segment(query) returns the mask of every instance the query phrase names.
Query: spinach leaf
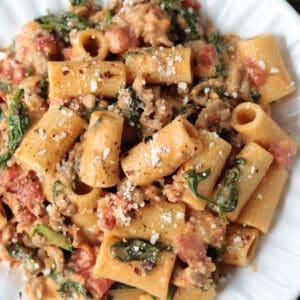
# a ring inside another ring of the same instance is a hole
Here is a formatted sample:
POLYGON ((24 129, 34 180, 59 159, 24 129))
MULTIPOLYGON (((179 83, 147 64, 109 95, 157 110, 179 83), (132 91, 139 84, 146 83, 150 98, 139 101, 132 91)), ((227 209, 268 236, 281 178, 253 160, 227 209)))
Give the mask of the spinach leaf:
POLYGON ((129 239, 126 241, 120 241, 112 245, 110 249, 110 253, 113 258, 117 259, 122 262, 139 261, 142 263, 150 264, 151 266, 155 265, 161 250, 171 251, 172 247, 167 245, 157 244, 154 245, 146 241, 138 239, 129 239))
POLYGON ((0 81, 0 91, 3 91, 9 93, 12 91, 12 85, 7 83, 3 82, 0 81))
POLYGON ((201 77, 200 80, 204 81, 210 79, 214 79, 220 77, 226 77, 227 75, 227 69, 224 60, 223 56, 223 52, 225 48, 225 46, 222 40, 221 39, 219 32, 214 32, 208 36, 208 43, 212 43, 216 46, 219 62, 216 66, 215 64, 215 74, 209 76, 201 77))
POLYGON ((68 251, 72 251, 72 244, 70 240, 60 232, 57 232, 48 226, 43 224, 37 224, 34 229, 31 235, 32 236, 33 236, 37 233, 43 236, 47 239, 49 243, 57 246, 63 249, 68 251))
POLYGON ((127 100, 125 101, 130 103, 128 103, 128 107, 127 109, 123 109, 121 110, 123 114, 130 124, 134 125, 134 127, 137 123, 139 119, 140 115, 139 106, 140 102, 135 92, 132 88, 133 87, 127 87, 126 90, 126 94, 127 92, 126 98, 128 98, 128 102, 127 100))
POLYGON ((189 187, 192 192, 196 197, 214 205, 217 205, 216 201, 215 201, 204 196, 199 193, 198 192, 197 188, 199 183, 207 178, 211 174, 211 170, 209 169, 206 170, 201 172, 196 173, 195 169, 190 169, 183 174, 183 178, 185 179, 188 184, 189 187))
POLYGON ((235 160, 231 163, 231 168, 226 171, 224 177, 224 181, 221 188, 217 194, 216 196, 217 206, 224 212, 229 212, 233 211, 236 207, 238 202, 238 197, 237 184, 240 178, 240 172, 239 167, 245 164, 246 160, 243 158, 239 158, 235 160))
POLYGON ((222 217, 224 212, 230 212, 234 210, 237 206, 238 198, 237 184, 240 178, 240 172, 239 167, 245 164, 246 160, 243 158, 238 158, 231 163, 231 168, 226 171, 224 176, 224 180, 221 188, 217 194, 215 199, 211 199, 204 196, 198 193, 197 189, 199 182, 206 179, 210 174, 210 169, 198 173, 193 169, 189 170, 183 174, 184 179, 186 180, 190 189, 194 195, 198 198, 207 202, 215 207, 222 217))
POLYGON ((11 245, 11 246, 7 248, 8 253, 12 258, 17 259, 21 259, 24 267, 26 270, 31 271, 37 270, 39 267, 39 265, 37 261, 33 258, 34 252, 34 251, 27 248, 20 243, 18 242, 11 245))
POLYGON ((11 157, 21 142, 24 136, 30 125, 30 121, 20 100, 23 94, 23 89, 17 89, 14 95, 13 100, 9 108, 8 119, 8 138, 7 153, 0 156, 0 168, 3 169, 6 167, 7 162, 11 157))
POLYGON ((91 294, 83 285, 78 282, 71 280, 72 279, 68 279, 62 283, 57 290, 57 291, 62 297, 71 298, 74 296, 74 293, 80 294, 86 298, 84 299, 93 299, 92 295, 91 294))
POLYGON ((51 14, 39 17, 35 21, 41 24, 40 27, 43 29, 48 30, 52 30, 56 32, 57 36, 63 39, 67 39, 70 32, 75 29, 82 30, 86 29, 90 27, 91 27, 87 20, 80 16, 78 16, 70 12, 65 12, 57 15, 51 14))
POLYGON ((39 85, 40 92, 39 95, 40 96, 45 99, 49 98, 48 97, 48 81, 44 79, 41 79, 39 85))
POLYGON ((200 35, 197 29, 197 22, 194 14, 187 9, 177 0, 164 0, 163 2, 165 11, 167 12, 170 17, 172 26, 169 34, 169 38, 176 41, 181 42, 187 42, 201 39, 200 38, 200 35), (186 31, 182 33, 178 34, 180 28, 177 19, 179 15, 184 19, 188 26, 189 32, 186 31))
POLYGON ((113 284, 110 289, 112 290, 121 289, 132 289, 136 288, 129 285, 118 282, 117 282, 113 284))
POLYGON ((0 121, 6 118, 5 114, 0 107, 0 121))
POLYGON ((98 118, 93 125, 90 130, 91 132, 95 132, 100 126, 101 120, 101 118, 98 118))
POLYGON ((261 95, 258 91, 254 90, 251 90, 249 95, 253 103, 259 104, 260 103, 261 95))
POLYGON ((168 300, 172 300, 174 296, 177 289, 177 287, 175 285, 171 284, 171 285, 168 292, 167 299, 168 300))
POLYGON ((217 248, 209 246, 207 250, 207 256, 211 257, 213 262, 218 262, 220 259, 225 249, 225 247, 223 246, 219 248, 217 248))
POLYGON ((61 181, 57 180, 56 180, 53 185, 52 188, 52 195, 54 203, 56 202, 56 198, 63 192, 64 187, 61 181))
POLYGON ((87 4, 86 0, 71 0, 69 1, 72 6, 85 6, 87 4))

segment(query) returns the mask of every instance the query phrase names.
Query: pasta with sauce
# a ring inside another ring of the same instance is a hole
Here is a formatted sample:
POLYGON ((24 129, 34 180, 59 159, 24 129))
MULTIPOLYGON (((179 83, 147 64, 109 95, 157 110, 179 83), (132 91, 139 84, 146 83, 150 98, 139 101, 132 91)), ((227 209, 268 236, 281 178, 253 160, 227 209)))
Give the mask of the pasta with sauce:
POLYGON ((26 24, 17 35, 0 65, 0 260, 20 266, 29 279, 24 289, 29 299, 159 300, 212 299, 216 298, 219 279, 227 273, 224 265, 248 266, 254 258, 261 235, 269 231, 288 176, 286 166, 293 161, 297 151, 296 141, 271 118, 271 104, 294 91, 295 87, 273 35, 262 35, 245 40, 235 35, 221 35, 213 25, 204 23, 200 14, 200 4, 196 1, 175 0, 113 1, 103 8, 87 0, 71 0, 68 11, 42 16, 26 24))

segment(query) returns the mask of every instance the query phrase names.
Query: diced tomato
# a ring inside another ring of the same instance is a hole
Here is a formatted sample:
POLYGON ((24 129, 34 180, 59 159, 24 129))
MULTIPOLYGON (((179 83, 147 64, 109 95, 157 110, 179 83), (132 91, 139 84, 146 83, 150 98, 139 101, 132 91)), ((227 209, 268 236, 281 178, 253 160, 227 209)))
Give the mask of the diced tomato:
POLYGON ((271 144, 268 150, 272 154, 279 165, 283 167, 287 165, 288 163, 292 162, 295 157, 297 151, 297 147, 295 143, 290 139, 283 139, 285 140, 280 140, 275 142, 271 144))
POLYGON ((218 61, 218 56, 216 47, 213 43, 209 43, 202 48, 198 50, 197 57, 198 62, 204 65, 209 66, 216 64, 218 61))
POLYGON ((85 282, 85 286, 97 299, 101 299, 106 293, 114 282, 113 280, 102 278, 97 278, 91 273, 93 272, 87 272, 89 273, 84 273, 85 282))
POLYGON ((0 74, 1 78, 2 76, 12 81, 13 81, 14 84, 17 85, 25 78, 25 71, 22 67, 20 63, 13 59, 9 58, 7 58, 7 59, 3 61, 0 67, 0 74))
POLYGON ((11 201, 18 202, 21 207, 26 207, 34 214, 36 214, 37 208, 43 203, 44 199, 41 187, 37 177, 33 172, 29 172, 28 174, 24 174, 19 166, 15 165, 6 169, 3 175, 2 183, 3 187, 10 196, 8 197, 11 201))
POLYGON ((267 78, 267 72, 260 67, 257 63, 255 59, 251 58, 246 58, 245 61, 245 65, 246 63, 248 77, 249 79, 254 85, 259 86, 263 85, 265 82, 267 78))
POLYGON ((87 244, 83 244, 79 246, 79 248, 74 251, 73 251, 72 255, 70 259, 70 265, 74 270, 75 272, 80 274, 81 273, 89 271, 94 265, 96 260, 95 254, 93 248, 87 244))
POLYGON ((176 237, 174 242, 175 250, 179 258, 185 262, 189 265, 192 265, 197 263, 198 262, 204 261, 204 260, 206 256, 206 250, 204 242, 199 238, 201 237, 195 236, 195 235, 192 230, 192 224, 188 222, 186 227, 185 232, 176 237))
POLYGON ((195 10, 199 10, 201 6, 199 2, 196 0, 181 0, 182 5, 187 8, 193 8, 195 10))
POLYGON ((42 31, 42 32, 32 39, 33 47, 33 49, 39 52, 46 54, 46 56, 50 58, 54 58, 57 56, 58 52, 57 42, 55 37, 54 35, 47 32, 42 31))

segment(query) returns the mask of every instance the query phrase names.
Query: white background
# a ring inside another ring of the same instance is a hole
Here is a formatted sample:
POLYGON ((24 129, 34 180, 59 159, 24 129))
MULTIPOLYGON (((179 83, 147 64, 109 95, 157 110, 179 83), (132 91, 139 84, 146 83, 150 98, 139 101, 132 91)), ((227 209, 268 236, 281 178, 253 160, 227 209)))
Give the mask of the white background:
MULTIPOLYGON (((269 234, 261 239, 257 257, 251 266, 243 269, 236 269, 228 279, 223 290, 219 293, 218 300, 295 300, 300 293, 300 161, 298 157, 292 168, 292 174, 285 192, 284 198, 280 205, 277 217, 269 234), (257 267, 257 272, 253 272, 253 266, 257 267)), ((213 19, 220 31, 224 33, 238 33, 244 38, 258 34, 268 32, 276 35, 286 63, 299 90, 287 99, 282 100, 275 105, 274 115, 281 125, 300 142, 300 28, 300 19, 296 12, 283 0, 202 0, 202 7, 205 14, 213 19)), ((48 11, 57 11, 65 7, 66 1, 62 0, 0 0, 0 47, 6 46, 16 31, 25 22, 48 11)), ((18 292, 22 290, 19 282, 20 272, 10 272, 3 265, 0 269, 0 300, 19 300, 18 292)))

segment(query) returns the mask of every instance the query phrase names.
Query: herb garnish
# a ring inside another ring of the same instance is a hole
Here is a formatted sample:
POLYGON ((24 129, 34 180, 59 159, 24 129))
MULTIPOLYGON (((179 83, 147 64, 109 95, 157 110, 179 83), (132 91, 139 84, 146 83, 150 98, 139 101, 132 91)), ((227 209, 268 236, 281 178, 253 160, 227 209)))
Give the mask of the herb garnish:
POLYGON ((74 292, 78 294, 81 294, 86 299, 93 299, 92 295, 91 294, 83 285, 78 282, 74 281, 70 279, 68 279, 64 282, 63 282, 57 290, 58 293, 63 297, 69 298, 74 296, 74 292))
POLYGON ((0 90, 5 92, 10 93, 12 90, 12 85, 4 82, 0 81, 0 90))
POLYGON ((39 18, 35 19, 35 21, 41 24, 40 26, 42 29, 55 31, 58 36, 59 37, 63 39, 67 39, 70 32, 75 29, 82 30, 86 29, 90 27, 91 27, 87 20, 86 20, 82 17, 74 14, 70 12, 66 12, 56 15, 52 14, 46 15, 39 18))
POLYGON ((175 285, 171 284, 168 292, 167 299, 168 300, 172 300, 174 296, 177 289, 177 287, 175 285))
POLYGON ((86 0, 71 0, 69 1, 72 6, 85 6, 87 4, 86 0))
POLYGON ((238 158, 231 163, 231 168, 226 171, 224 177, 224 181, 221 188, 217 194, 215 199, 211 199, 200 194, 197 189, 199 182, 206 179, 210 174, 210 169, 198 173, 193 169, 189 170, 183 174, 184 179, 186 180, 192 193, 198 198, 207 202, 213 205, 217 210, 222 217, 224 212, 230 212, 234 210, 237 206, 238 198, 237 184, 240 177, 240 171, 239 167, 245 164, 246 160, 243 158, 238 158))
POLYGON ((33 258, 34 252, 33 250, 30 250, 22 245, 22 244, 18 242, 11 245, 11 246, 7 248, 8 253, 12 258, 17 259, 21 259, 24 267, 26 270, 31 271, 37 270, 39 267, 39 265, 37 261, 33 258))
POLYGON ((91 128, 90 130, 91 132, 95 132, 100 126, 101 120, 103 118, 99 117, 95 122, 91 128))
POLYGON ((152 267, 155 265, 161 250, 171 251, 172 247, 167 245, 159 244, 154 245, 146 241, 138 239, 129 239, 126 241, 121 241, 117 242, 111 246, 110 250, 110 254, 111 254, 113 258, 117 259, 122 262, 140 261, 142 265, 145 264, 149 265, 152 267))
POLYGON ((253 103, 259 104, 260 103, 261 95, 258 91, 254 90, 251 90, 249 94, 250 97, 253 103))
POLYGON ((139 106, 140 102, 135 91, 131 88, 133 87, 127 87, 125 93, 128 93, 128 98, 130 98, 129 104, 127 109, 123 109, 121 110, 126 119, 130 122, 130 124, 136 125, 139 119, 140 115, 139 106))
POLYGON ((62 182, 60 180, 56 180, 53 185, 52 188, 52 195, 54 203, 56 203, 56 198, 62 193, 64 188, 62 182))
POLYGON ((225 247, 223 246, 219 248, 211 247, 209 246, 207 250, 207 256, 211 257, 213 262, 217 262, 220 261, 223 251, 224 253, 225 247))
POLYGON ((219 62, 219 63, 215 65, 215 74, 209 76, 201 77, 200 80, 204 81, 210 79, 214 79, 220 77, 226 77, 227 75, 227 70, 226 66, 224 62, 223 55, 223 51, 225 47, 225 46, 220 37, 220 36, 219 32, 213 32, 208 38, 208 43, 212 43, 216 46, 219 62))
POLYGON ((114 283, 110 288, 110 290, 123 289, 135 289, 135 287, 122 283, 118 282, 114 283))
POLYGON ((39 85, 40 92, 39 95, 40 96, 45 99, 49 98, 48 97, 48 81, 44 79, 41 79, 39 85))
POLYGON ((155 50, 155 48, 150 48, 152 47, 148 48, 140 50, 141 49, 137 50, 130 50, 124 53, 123 56, 125 59, 131 56, 141 55, 146 54, 153 53, 155 50))
POLYGON ((23 89, 18 88, 15 93, 13 99, 12 103, 10 104, 8 116, 8 139, 7 152, 0 156, 0 168, 3 169, 6 167, 7 162, 11 157, 21 142, 25 134, 29 127, 29 122, 30 124, 29 118, 24 109, 23 105, 20 100, 23 94, 23 89))
POLYGON ((46 225, 42 224, 37 224, 34 229, 31 235, 32 236, 33 236, 37 233, 43 236, 47 239, 49 243, 57 246, 63 249, 68 251, 72 251, 72 244, 70 240, 60 232, 57 232, 50 227, 46 225))
POLYGON ((197 29, 197 22, 194 13, 192 13, 187 9, 177 0, 164 0, 164 8, 170 17, 172 26, 170 31, 168 35, 171 40, 178 42, 187 42, 201 39, 200 38, 200 35, 197 29), (180 16, 184 19, 188 26, 189 32, 183 31, 181 35, 177 33, 181 31, 178 22, 178 16, 180 16))

